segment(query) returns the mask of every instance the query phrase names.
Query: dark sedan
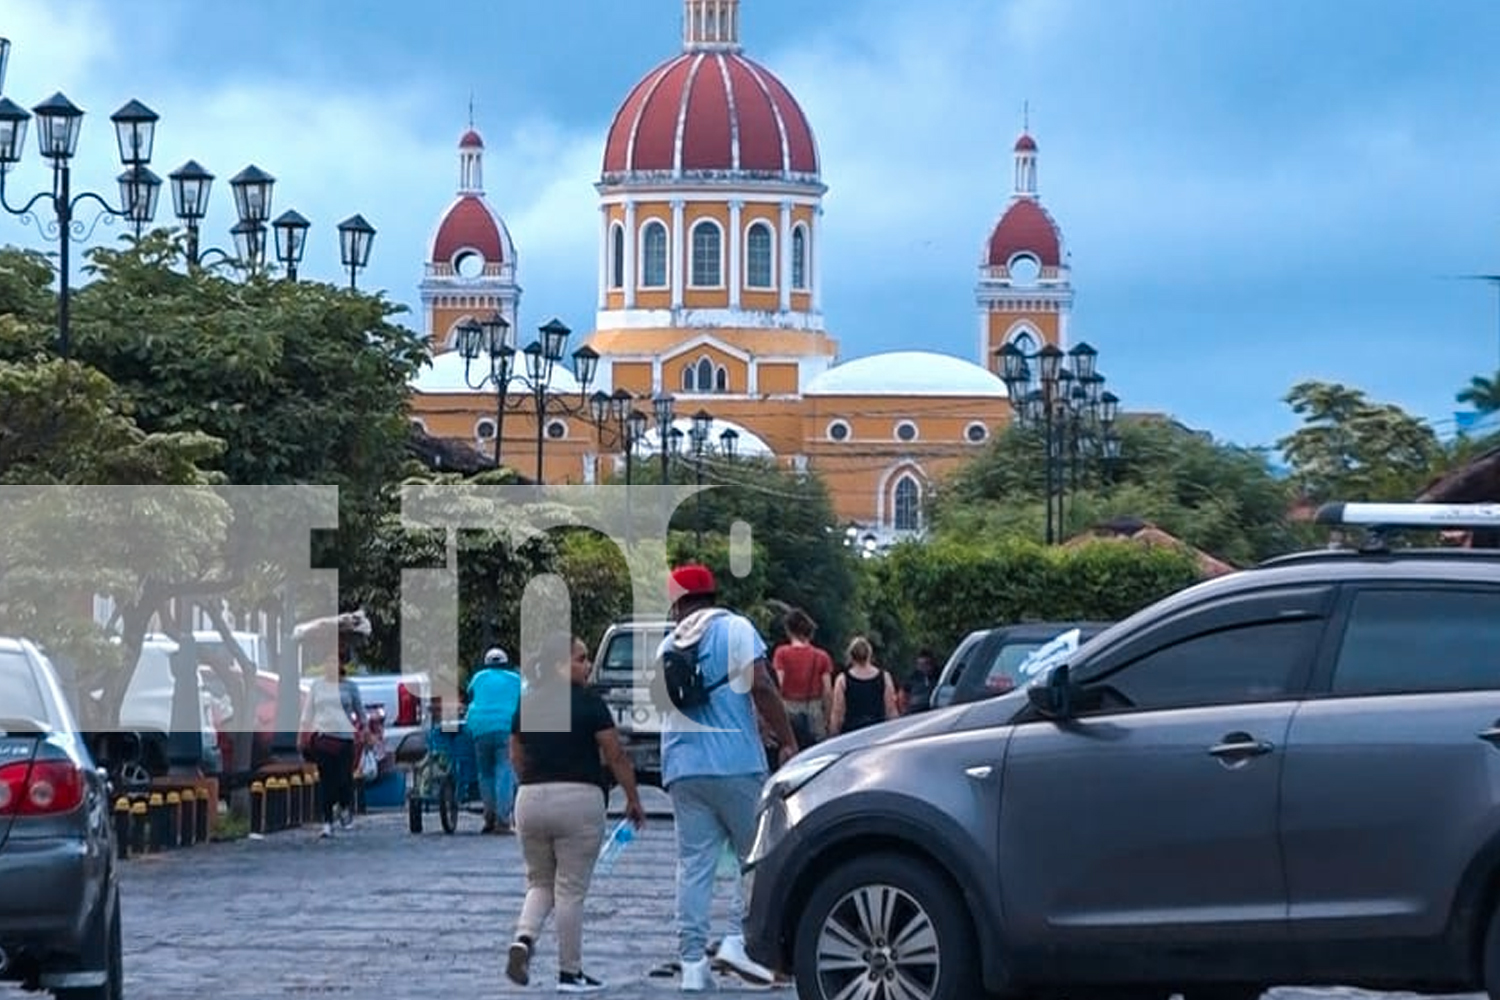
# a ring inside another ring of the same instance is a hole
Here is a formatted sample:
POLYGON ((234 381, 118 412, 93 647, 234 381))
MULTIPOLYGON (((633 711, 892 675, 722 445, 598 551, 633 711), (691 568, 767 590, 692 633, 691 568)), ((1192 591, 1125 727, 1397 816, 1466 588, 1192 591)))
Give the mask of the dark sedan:
POLYGON ((27 988, 49 990, 60 1000, 118 1000, 122 994, 120 905, 108 783, 90 756, 51 664, 36 646, 27 641, 0 637, 0 980, 17 981, 27 988))

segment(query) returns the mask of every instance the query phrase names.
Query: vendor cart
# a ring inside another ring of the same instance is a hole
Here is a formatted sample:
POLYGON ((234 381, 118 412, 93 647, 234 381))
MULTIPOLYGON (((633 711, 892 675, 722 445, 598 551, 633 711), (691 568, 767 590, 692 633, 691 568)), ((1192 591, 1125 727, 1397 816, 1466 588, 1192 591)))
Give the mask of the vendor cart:
POLYGON ((441 720, 441 713, 434 713, 432 724, 421 734, 421 746, 408 745, 418 734, 408 736, 397 753, 398 764, 410 767, 407 800, 410 833, 423 833, 425 814, 436 809, 444 833, 452 834, 456 832, 461 811, 482 816, 483 810, 476 756, 473 741, 462 720, 441 720))

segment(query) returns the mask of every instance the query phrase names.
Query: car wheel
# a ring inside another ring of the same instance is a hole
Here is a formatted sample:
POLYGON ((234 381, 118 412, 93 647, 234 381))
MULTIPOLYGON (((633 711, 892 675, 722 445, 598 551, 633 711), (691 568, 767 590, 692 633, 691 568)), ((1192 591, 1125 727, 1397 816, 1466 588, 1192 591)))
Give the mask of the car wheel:
POLYGON ((815 888, 798 921, 795 943, 795 974, 798 996, 807 1000, 843 1000, 847 998, 900 997, 904 1000, 969 1000, 980 993, 973 930, 959 891, 934 870, 903 855, 886 854, 859 858, 837 868, 815 888))
POLYGON ((93 923, 84 944, 82 966, 88 970, 103 968, 106 974, 104 983, 97 986, 57 989, 52 992, 56 1000, 123 1000, 123 984, 122 938, 119 894, 115 889, 107 909, 103 909, 93 923))

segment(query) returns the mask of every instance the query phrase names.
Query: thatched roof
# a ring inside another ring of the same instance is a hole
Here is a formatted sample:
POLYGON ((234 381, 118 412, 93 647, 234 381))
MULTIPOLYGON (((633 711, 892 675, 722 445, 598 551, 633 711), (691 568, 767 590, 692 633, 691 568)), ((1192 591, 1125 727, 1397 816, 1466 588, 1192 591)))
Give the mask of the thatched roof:
POLYGON ((1121 517, 1095 526, 1069 540, 1065 545, 1073 547, 1098 540, 1127 541, 1149 548, 1166 548, 1187 553, 1197 562, 1201 575, 1206 578, 1220 576, 1235 572, 1235 567, 1196 548, 1145 520, 1128 517, 1121 517))

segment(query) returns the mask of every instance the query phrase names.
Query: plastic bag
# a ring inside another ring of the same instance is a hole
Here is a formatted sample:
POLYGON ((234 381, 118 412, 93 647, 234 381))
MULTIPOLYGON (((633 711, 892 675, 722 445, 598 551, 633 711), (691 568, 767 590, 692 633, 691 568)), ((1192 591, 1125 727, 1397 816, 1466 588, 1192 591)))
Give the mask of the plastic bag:
POLYGON ((378 760, 372 748, 366 748, 361 756, 357 774, 360 779, 366 781, 374 781, 378 776, 379 765, 378 760))

